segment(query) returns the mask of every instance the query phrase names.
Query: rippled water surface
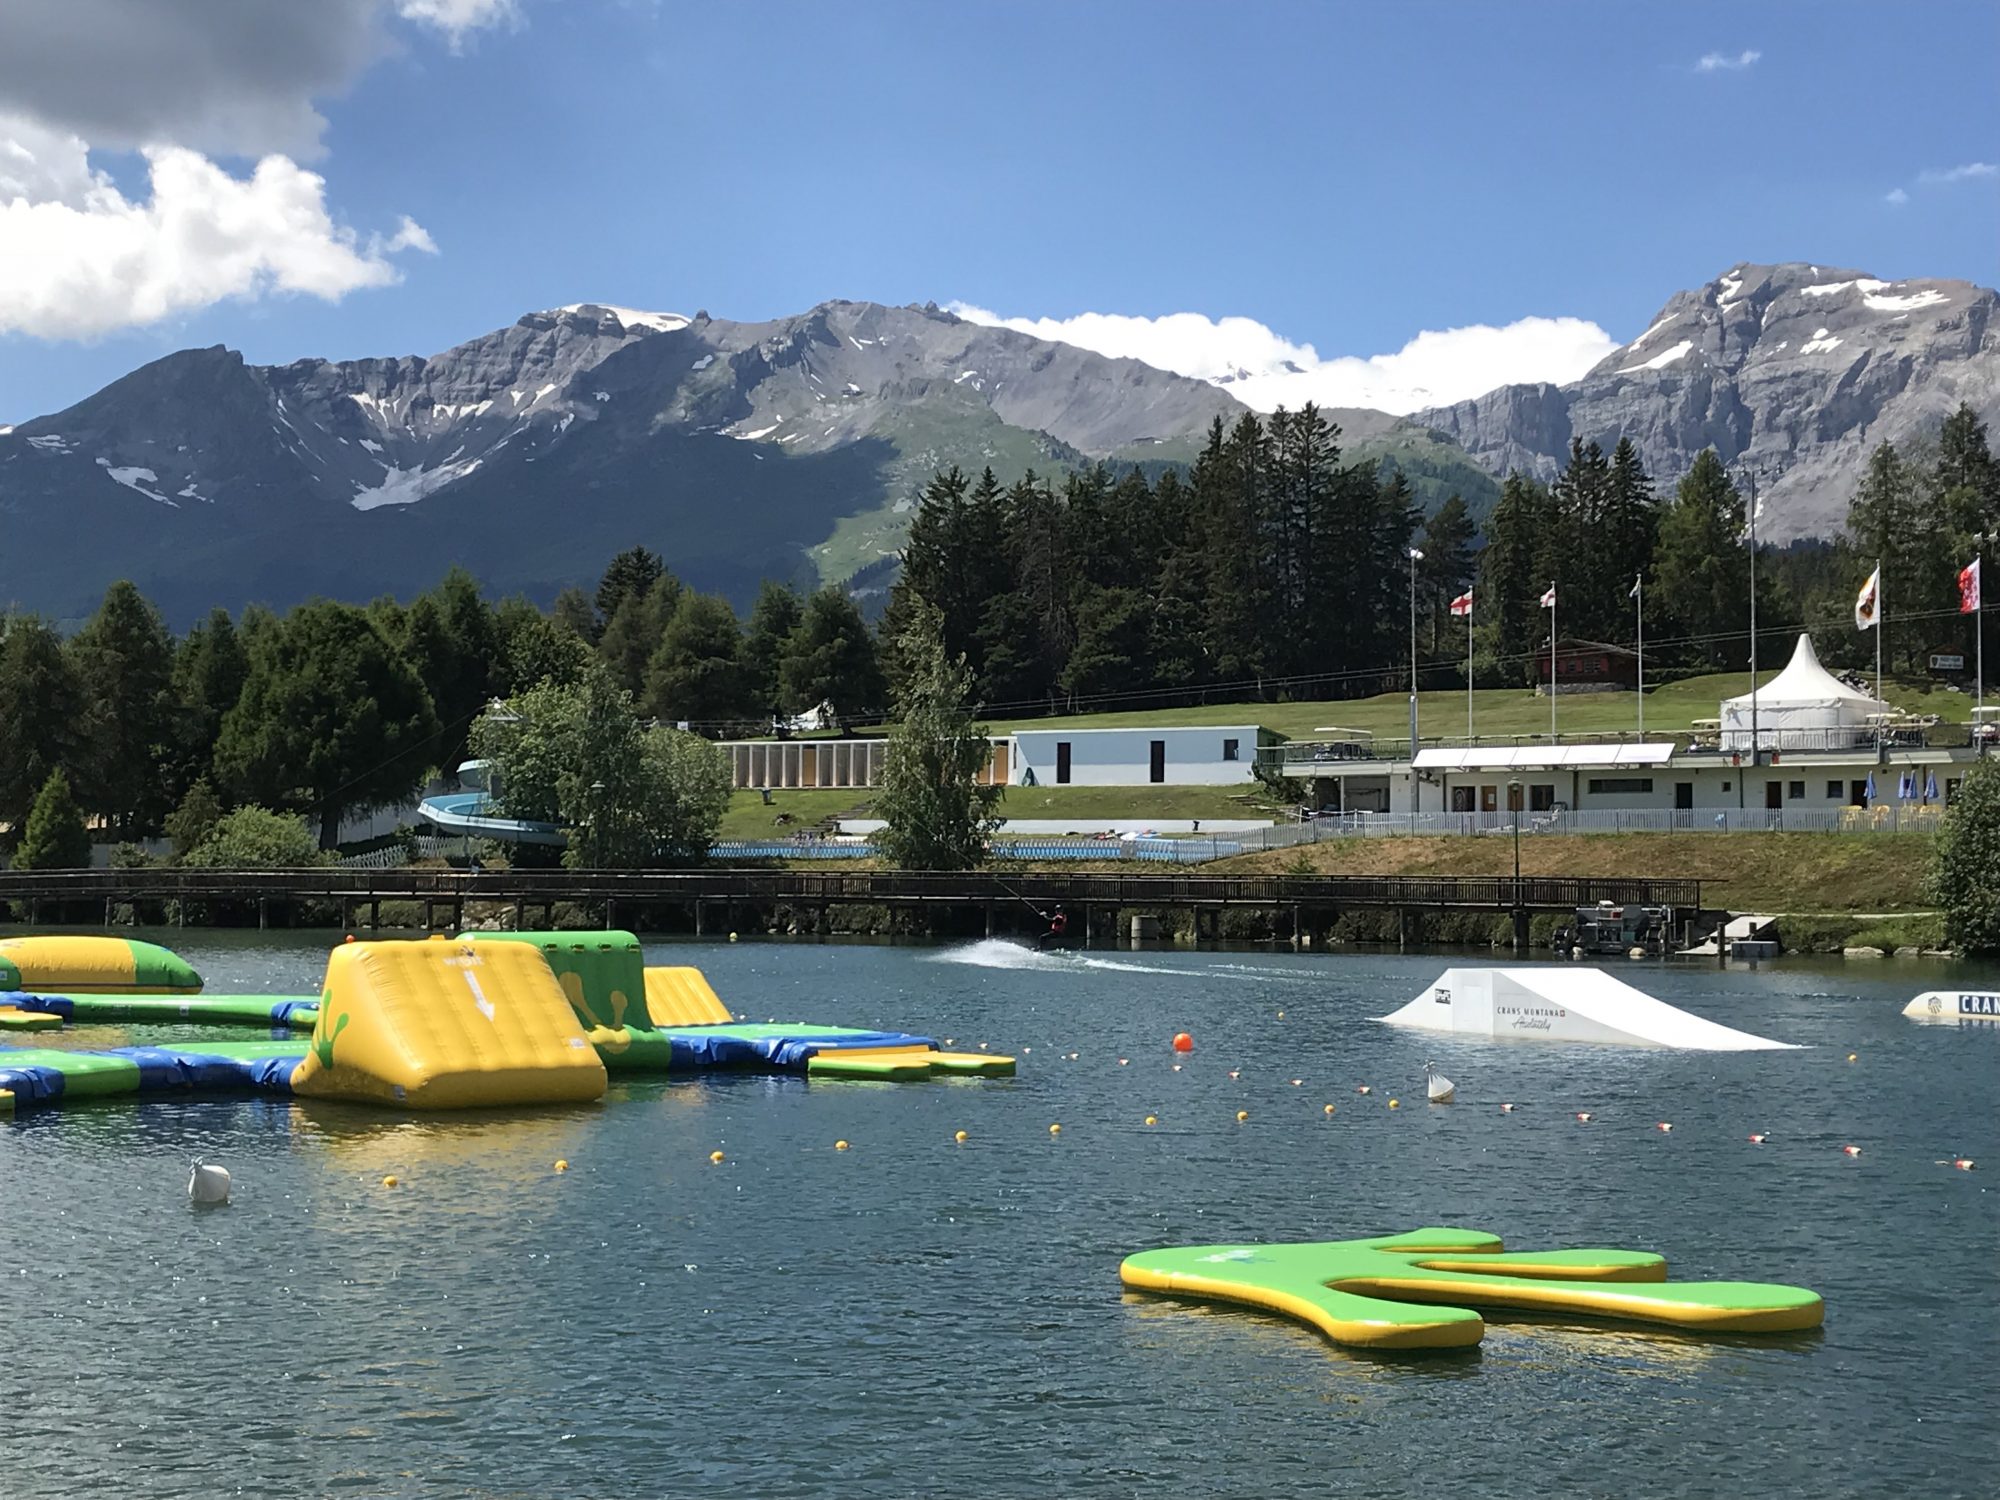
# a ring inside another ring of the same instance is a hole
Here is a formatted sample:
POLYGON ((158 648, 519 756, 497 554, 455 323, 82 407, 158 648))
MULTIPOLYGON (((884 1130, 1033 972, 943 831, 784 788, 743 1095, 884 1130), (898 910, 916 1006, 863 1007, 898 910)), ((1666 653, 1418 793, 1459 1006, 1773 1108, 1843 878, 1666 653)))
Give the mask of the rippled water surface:
MULTIPOLYGON (((1728 1496, 2000 1493, 2000 1427, 1991 1408, 2000 1159, 2000 1031, 1917 1025, 1897 1013, 1915 990, 1996 976, 1916 964, 1622 971, 1659 997, 1807 1051, 1713 1055, 1427 1040, 1369 1022, 1424 987, 1452 958, 1177 953, 1038 957, 1021 950, 676 944, 745 1016, 904 1027, 1020 1055, 1018 1080, 882 1086, 741 1077, 617 1085, 601 1107, 406 1119, 357 1107, 265 1101, 115 1103, 40 1112, 0 1127, 0 1258, 10 1352, 0 1367, 0 1470, 20 1495, 1212 1495, 1728 1496), (1122 1295, 1117 1262, 1137 1249, 1196 1242, 1350 1237, 1442 1223, 1494 1230, 1515 1248, 1601 1244, 1663 1251, 1680 1277, 1798 1281, 1827 1297, 1823 1331, 1771 1339, 1700 1340, 1621 1328, 1496 1320, 1479 1352, 1386 1358, 1347 1353, 1289 1322, 1122 1295), (232 1207, 191 1211, 183 1187, 195 1155, 235 1172, 232 1207), (1427 1056, 1460 1083, 1455 1106, 1420 1103, 1427 1056), (1167 1040, 1184 1028, 1197 1044, 1178 1073, 1167 1040)), ((173 934, 218 992, 315 988, 323 946, 173 934)), ((63 1044, 115 1045, 177 1034, 97 1027, 63 1044)))

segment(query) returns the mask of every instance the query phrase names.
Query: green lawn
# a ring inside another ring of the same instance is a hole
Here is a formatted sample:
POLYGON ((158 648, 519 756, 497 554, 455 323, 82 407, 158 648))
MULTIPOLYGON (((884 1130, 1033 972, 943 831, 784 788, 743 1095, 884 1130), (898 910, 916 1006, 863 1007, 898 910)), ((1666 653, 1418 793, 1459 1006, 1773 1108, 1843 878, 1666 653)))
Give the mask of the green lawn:
POLYGON ((841 815, 866 816, 863 810, 873 795, 872 789, 773 789, 769 807, 758 791, 736 791, 717 835, 721 840, 779 838, 817 825, 822 819, 841 815))
MULTIPOLYGON (((1158 787, 1013 787, 1006 789, 1000 809, 1004 817, 1017 818, 1094 820, 1113 819, 1272 819, 1285 816, 1289 809, 1276 809, 1258 795, 1256 784, 1245 782, 1242 788, 1166 786, 1158 787)), ((756 790, 736 791, 717 835, 723 840, 781 838, 835 816, 862 818, 872 816, 873 788, 772 790, 769 807, 756 790)))
MULTIPOLYGON (((1024 729, 1133 727, 1148 725, 1259 724, 1294 739, 1313 739, 1317 729, 1330 726, 1367 731, 1382 739, 1404 739, 1408 732, 1408 695, 1388 694, 1369 698, 1331 701, 1215 704, 1125 713, 1108 713, 994 722, 995 734, 1024 729)), ((1751 678, 1745 673, 1703 675, 1647 691, 1645 724, 1649 732, 1685 731, 1693 719, 1717 717, 1721 700, 1748 692, 1751 678)), ((1527 688, 1475 690, 1474 731, 1482 736, 1547 734, 1550 703, 1527 688)), ((1561 696, 1557 706, 1557 728, 1562 734, 1632 732, 1637 726, 1634 692, 1561 696)), ((1936 691, 1928 683, 1890 681, 1884 686, 1891 704, 1917 712, 1938 713, 1948 722, 1964 722, 1971 703, 1964 695, 1936 691)), ((1467 697, 1462 690, 1420 694, 1420 732, 1426 737, 1465 733, 1467 697)), ((1767 683, 1775 670, 1758 674, 1767 683)))

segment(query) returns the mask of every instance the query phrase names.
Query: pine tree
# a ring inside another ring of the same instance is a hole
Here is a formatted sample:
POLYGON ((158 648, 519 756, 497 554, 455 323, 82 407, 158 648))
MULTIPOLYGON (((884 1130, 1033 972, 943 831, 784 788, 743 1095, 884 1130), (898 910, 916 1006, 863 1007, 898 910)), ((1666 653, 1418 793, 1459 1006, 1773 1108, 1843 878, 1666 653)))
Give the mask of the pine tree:
POLYGON ((1191 471, 1195 510, 1208 572, 1203 630, 1204 652, 1219 682, 1231 683, 1263 675, 1265 668, 1265 620, 1271 595, 1270 572, 1273 539, 1263 513, 1270 439, 1257 416, 1247 413, 1226 431, 1219 416, 1212 424, 1207 443, 1191 471))
POLYGON ((1746 505, 1712 447, 1700 452, 1662 515, 1648 588, 1649 636, 1665 645, 1652 648, 1668 659, 1713 670, 1742 667, 1748 660, 1749 564, 1746 505))
POLYGON ((596 627, 599 634, 606 629, 627 599, 645 595, 666 572, 664 560, 641 544, 619 553, 612 559, 600 581, 594 597, 596 627))
POLYGON ((1077 613, 1077 640, 1065 667, 1062 686, 1072 701, 1122 691, 1150 683, 1152 675, 1146 657, 1149 635, 1149 611, 1146 598, 1139 590, 1130 588, 1087 587, 1077 613))
POLYGON ((859 610, 841 587, 830 585, 815 592, 806 602, 799 622, 786 642, 780 665, 780 685, 784 701, 802 711, 830 702, 845 723, 863 722, 887 708, 882 675, 877 662, 874 643, 859 610))
POLYGON ((658 647, 647 667, 642 703, 647 713, 666 722, 718 726, 753 714, 756 708, 742 662, 742 637, 734 612, 722 597, 690 593, 684 595, 660 638, 658 647))
POLYGON ((1549 584, 1546 536, 1555 521, 1548 491, 1532 478, 1517 471, 1506 476, 1499 499, 1487 522, 1487 543, 1481 555, 1475 603, 1475 632, 1482 651, 1508 679, 1525 683, 1534 677, 1534 654, 1547 634, 1536 603, 1549 584))
POLYGON ((465 759, 471 723, 487 702, 506 688, 506 674, 501 669, 501 639, 498 625, 469 573, 453 566, 434 591, 419 597, 406 614, 402 653, 429 693, 440 725, 438 765, 449 772, 465 759))
POLYGON ((161 773, 173 741, 173 642, 158 612, 130 581, 119 581, 108 589, 99 608, 69 645, 70 652, 91 707, 91 765, 83 800, 90 810, 106 819, 115 835, 123 838, 154 827, 172 805, 170 785, 161 773))
POLYGON ((774 714, 795 712, 814 706, 790 700, 781 689, 780 670, 786 647, 804 612, 804 602, 797 589, 787 583, 764 580, 748 620, 743 649, 744 670, 756 702, 774 714))
POLYGON ((1475 529, 1463 499, 1455 492, 1427 519, 1417 545, 1424 555, 1417 565, 1420 618, 1428 624, 1430 650, 1453 649, 1444 645, 1450 602, 1461 595, 1477 574, 1473 545, 1475 529))
POLYGON ((212 774, 214 748, 224 716, 237 702, 250 667, 244 643, 227 610, 217 608, 202 622, 191 628, 175 653, 169 694, 172 704, 174 749, 167 778, 175 795, 185 795, 187 789, 212 774))
POLYGON ((71 793, 67 775, 60 769, 50 772, 35 799, 13 861, 14 868, 25 870, 86 868, 90 861, 90 837, 82 814, 71 793))
POLYGON ((90 766, 92 762, 90 704, 73 662, 55 631, 37 617, 19 616, 5 622, 5 639, 0 641, 0 821, 18 831, 52 772, 90 766))
POLYGON ((644 695, 650 665, 658 651, 669 624, 688 597, 677 579, 663 572, 639 593, 625 593, 602 632, 598 652, 621 688, 637 697, 644 695))
POLYGON ((876 811, 888 825, 877 836, 877 845, 893 866, 911 870, 962 870, 976 867, 985 860, 987 842, 1000 821, 995 810, 1003 788, 979 783, 993 758, 989 737, 969 710, 970 678, 965 661, 945 654, 942 613, 927 606, 915 610, 898 652, 911 667, 897 705, 899 722, 892 733, 876 811))
POLYGON ((184 858, 207 839, 210 832, 223 817, 224 809, 207 779, 201 778, 193 783, 175 810, 165 818, 164 829, 172 845, 176 857, 184 858))

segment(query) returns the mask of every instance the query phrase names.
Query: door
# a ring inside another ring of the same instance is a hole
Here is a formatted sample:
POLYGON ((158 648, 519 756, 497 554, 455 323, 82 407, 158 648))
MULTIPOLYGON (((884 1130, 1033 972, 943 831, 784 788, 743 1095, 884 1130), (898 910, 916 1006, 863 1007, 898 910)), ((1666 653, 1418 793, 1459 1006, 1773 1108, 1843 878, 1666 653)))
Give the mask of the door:
POLYGON ((1675 793, 1674 808, 1681 811, 1692 810, 1694 806, 1694 783, 1684 781, 1675 783, 1675 793))
POLYGON ((1849 805, 1860 807, 1866 807, 1870 804, 1867 792, 1867 780, 1850 780, 1849 805))
POLYGON ((1071 742, 1056 742, 1056 764, 1055 779, 1058 784, 1068 784, 1071 779, 1071 742))
POLYGON ((1492 813, 1498 811, 1497 787, 1490 785, 1482 785, 1479 789, 1479 811, 1486 813, 1492 813))
POLYGON ((1151 784, 1164 784, 1166 772, 1166 741, 1153 739, 1150 743, 1150 756, 1149 777, 1151 784))
POLYGON ((1767 780, 1765 790, 1765 800, 1764 804, 1767 810, 1781 810, 1783 805, 1783 782, 1778 780, 1767 780))

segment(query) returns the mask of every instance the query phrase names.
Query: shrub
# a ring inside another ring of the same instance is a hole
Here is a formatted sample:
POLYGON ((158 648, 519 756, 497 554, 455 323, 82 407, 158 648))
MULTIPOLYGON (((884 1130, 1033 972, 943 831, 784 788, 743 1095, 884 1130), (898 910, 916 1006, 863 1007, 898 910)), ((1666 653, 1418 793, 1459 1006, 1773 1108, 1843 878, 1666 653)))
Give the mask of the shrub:
POLYGON ((1945 816, 1934 846, 1928 885, 1930 898, 1941 909, 1944 940, 1969 954, 2000 953, 2000 768, 1985 760, 1968 772, 1945 816))

